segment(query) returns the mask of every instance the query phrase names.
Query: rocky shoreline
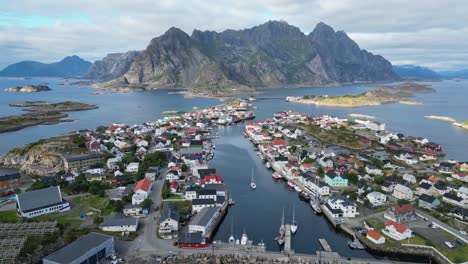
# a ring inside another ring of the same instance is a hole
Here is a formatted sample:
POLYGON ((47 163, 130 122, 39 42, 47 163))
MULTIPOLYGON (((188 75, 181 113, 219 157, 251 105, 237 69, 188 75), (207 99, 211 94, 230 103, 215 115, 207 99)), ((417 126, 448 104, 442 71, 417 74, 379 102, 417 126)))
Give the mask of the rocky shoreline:
POLYGON ((428 115, 430 116, 424 116, 425 118, 432 119, 436 120, 449 122, 453 125, 457 127, 464 128, 464 129, 468 129, 468 121, 459 122, 455 119, 450 117, 444 116, 428 115))
POLYGON ((55 124, 63 122, 70 122, 74 120, 63 119, 69 116, 62 112, 77 111, 82 111, 95 109, 99 108, 95 105, 69 101, 57 103, 51 103, 43 101, 28 101, 9 105, 12 107, 26 107, 22 110, 29 112, 29 113, 18 115, 2 117, 0 119, 0 133, 15 131, 28 127, 39 125, 46 125, 55 124))
POLYGON ((45 91, 49 91, 51 90, 48 85, 40 84, 38 85, 32 85, 18 86, 14 86, 4 89, 4 91, 11 92, 15 92, 28 93, 45 91))

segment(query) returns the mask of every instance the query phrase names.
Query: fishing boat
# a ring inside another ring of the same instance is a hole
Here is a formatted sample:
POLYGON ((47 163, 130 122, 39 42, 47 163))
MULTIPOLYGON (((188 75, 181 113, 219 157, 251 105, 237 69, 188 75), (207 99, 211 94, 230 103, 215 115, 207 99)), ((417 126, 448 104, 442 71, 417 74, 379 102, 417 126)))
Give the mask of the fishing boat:
POLYGON ((263 241, 262 239, 260 243, 258 243, 259 248, 260 247, 264 247, 262 248, 266 247, 266 245, 263 241))
POLYGON ((288 181, 287 184, 288 188, 293 189, 294 189, 295 184, 291 181, 288 181))
POLYGON ((236 239, 235 243, 236 245, 240 245, 240 240, 238 239, 236 239))
POLYGON ((235 205, 235 201, 231 198, 229 198, 228 202, 228 206, 229 204, 230 206, 235 205))
POLYGON ((235 244, 236 241, 234 236, 233 233, 233 219, 232 217, 231 226, 231 234, 228 240, 229 244, 235 244))
POLYGON ((322 212, 322 211, 317 201, 316 203, 316 200, 312 199, 311 199, 310 204, 312 208, 316 214, 321 214, 322 212))
POLYGON ((250 186, 252 189, 256 189, 257 187, 255 181, 254 182, 253 168, 252 169, 252 174, 250 186))
POLYGON ((302 192, 302 190, 298 185, 294 185, 294 189, 298 192, 300 192, 298 193, 302 192))
POLYGON ((354 236, 354 240, 352 241, 348 241, 348 246, 353 249, 364 250, 365 248, 365 246, 355 237, 357 236, 354 236))
POLYGON ((270 162, 266 162, 266 166, 265 164, 266 168, 270 169, 271 167, 271 166, 270 162))
POLYGON ((299 194, 299 198, 302 202, 303 201, 309 202, 311 200, 310 195, 306 192, 300 192, 299 194))
POLYGON ((285 240, 285 233, 284 216, 284 206, 283 209, 281 223, 279 230, 279 235, 276 239, 278 243, 280 246, 284 244, 285 240))
POLYGON ((276 180, 282 179, 283 178, 282 175, 276 172, 275 171, 272 175, 272 177, 276 180))
POLYGON ((247 245, 249 241, 248 238, 247 234, 246 233, 245 229, 244 228, 244 232, 241 238, 240 243, 242 245, 247 245))
POLYGON ((297 223, 295 219, 295 206, 293 206, 293 216, 291 225, 290 229, 292 234, 294 235, 296 232, 298 227, 297 223))

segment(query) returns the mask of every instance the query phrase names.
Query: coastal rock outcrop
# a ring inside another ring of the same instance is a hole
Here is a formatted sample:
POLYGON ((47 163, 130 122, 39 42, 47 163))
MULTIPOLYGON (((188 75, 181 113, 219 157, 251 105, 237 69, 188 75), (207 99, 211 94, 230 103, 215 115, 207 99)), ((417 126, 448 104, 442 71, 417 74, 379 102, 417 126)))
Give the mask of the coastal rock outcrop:
POLYGON ((38 84, 40 85, 34 85, 18 86, 14 86, 4 89, 5 91, 10 92, 16 92, 29 93, 36 92, 47 91, 51 90, 48 85, 38 84))
POLYGON ((94 62, 88 70, 83 76, 83 78, 88 79, 95 79, 99 81, 106 81, 114 79, 118 77, 127 72, 130 66, 133 61, 141 52, 137 51, 129 51, 125 53, 112 53, 107 55, 101 60, 94 62))
MULTIPOLYGON (((114 63, 130 64, 127 70, 121 72, 121 75, 107 82, 95 86, 103 88, 128 86, 148 89, 178 87, 188 88, 198 93, 221 94, 234 93, 243 89, 257 87, 287 87, 329 85, 352 82, 394 81, 400 78, 393 72, 392 65, 386 59, 363 50, 342 31, 335 32, 330 26, 321 23, 307 36, 300 29, 282 21, 270 21, 264 24, 249 29, 237 30, 227 30, 220 32, 194 30, 191 36, 177 28, 171 28, 164 34, 153 39, 144 51, 133 58, 122 59, 114 63)), ((109 71, 94 71, 87 76, 103 80, 110 78, 109 71)), ((107 59, 95 63, 91 69, 97 68, 107 59)))

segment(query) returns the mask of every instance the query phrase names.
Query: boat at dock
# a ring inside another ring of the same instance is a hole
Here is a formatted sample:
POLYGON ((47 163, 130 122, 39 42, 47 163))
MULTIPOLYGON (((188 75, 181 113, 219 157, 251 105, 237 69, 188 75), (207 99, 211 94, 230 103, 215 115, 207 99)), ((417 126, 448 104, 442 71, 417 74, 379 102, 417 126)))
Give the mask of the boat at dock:
POLYGON ((287 184, 288 188, 293 189, 294 189, 295 185, 292 181, 288 181, 287 184))
POLYGON ((229 198, 228 202, 228 206, 229 204, 230 206, 235 205, 235 201, 231 198, 229 198))
POLYGON ((316 214, 321 214, 322 212, 321 208, 320 208, 319 204, 315 199, 311 199, 310 204, 312 208, 316 214))
POLYGON ((292 234, 294 235, 296 232, 298 227, 297 222, 295 219, 295 206, 293 206, 293 216, 291 225, 290 229, 292 234))
POLYGON ((266 168, 270 169, 271 167, 271 166, 270 162, 266 162, 266 166, 265 164, 266 168))
POLYGON ((283 209, 281 223, 279 230, 279 235, 280 236, 276 237, 276 240, 281 247, 285 242, 285 232, 284 217, 284 206, 283 209))
POLYGON ((310 195, 306 192, 301 192, 297 195, 299 195, 299 199, 303 201, 309 202, 311 199, 310 195))
POLYGON ((245 230, 244 228, 244 232, 241 238, 240 243, 242 245, 247 245, 248 241, 248 237, 245 231, 245 230))
POLYGON ((353 249, 364 250, 365 248, 365 247, 354 235, 354 240, 352 241, 348 241, 348 246, 353 249))
POLYGON ((272 175, 272 177, 276 180, 282 179, 283 178, 282 175, 276 172, 275 171, 272 175))
POLYGON ((294 189, 298 192, 300 192, 298 193, 302 192, 302 190, 298 185, 294 185, 294 189))
POLYGON ((229 244, 235 244, 236 242, 235 238, 233 234, 233 219, 232 217, 231 224, 231 234, 228 240, 229 244))

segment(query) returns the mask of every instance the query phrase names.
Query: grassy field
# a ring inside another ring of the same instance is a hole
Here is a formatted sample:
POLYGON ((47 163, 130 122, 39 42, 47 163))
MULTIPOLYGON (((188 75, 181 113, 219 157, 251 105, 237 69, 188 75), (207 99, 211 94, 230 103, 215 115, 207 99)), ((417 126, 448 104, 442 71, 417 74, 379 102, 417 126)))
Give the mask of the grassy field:
POLYGON ((18 222, 18 218, 16 213, 17 212, 13 210, 11 211, 1 211, 0 214, 0 222, 6 223, 4 222, 13 223, 18 222))

